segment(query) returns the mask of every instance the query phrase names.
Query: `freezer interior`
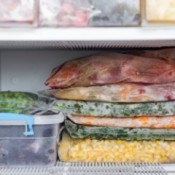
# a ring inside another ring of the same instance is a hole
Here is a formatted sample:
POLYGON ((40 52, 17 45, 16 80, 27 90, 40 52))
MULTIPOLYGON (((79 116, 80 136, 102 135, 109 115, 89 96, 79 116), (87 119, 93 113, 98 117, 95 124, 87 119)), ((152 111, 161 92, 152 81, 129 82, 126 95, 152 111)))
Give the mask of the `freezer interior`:
MULTIPOLYGON (((78 58, 98 53, 105 52, 117 52, 125 50, 133 50, 134 48, 127 47, 129 48, 101 49, 70 49, 30 49, 2 49, 0 52, 0 90, 3 91, 11 90, 12 91, 20 91, 37 92, 48 88, 43 84, 54 67, 61 64, 66 61, 76 58, 78 58)), ((113 163, 92 164, 94 163, 66 163, 58 161, 56 166, 50 166, 49 168, 43 167, 30 167, 26 168, 22 167, 8 167, 4 166, 0 167, 0 170, 3 174, 8 173, 16 172, 16 174, 23 173, 41 174, 56 174, 59 172, 69 174, 76 174, 78 170, 80 174, 84 173, 89 174, 96 172, 103 174, 117 173, 130 173, 128 172, 137 173, 142 172, 147 173, 147 171, 151 174, 157 173, 164 174, 175 174, 175 164, 172 163, 168 164, 129 164, 125 163, 117 165, 113 163)), ((136 49, 144 49, 144 47, 136 49)))

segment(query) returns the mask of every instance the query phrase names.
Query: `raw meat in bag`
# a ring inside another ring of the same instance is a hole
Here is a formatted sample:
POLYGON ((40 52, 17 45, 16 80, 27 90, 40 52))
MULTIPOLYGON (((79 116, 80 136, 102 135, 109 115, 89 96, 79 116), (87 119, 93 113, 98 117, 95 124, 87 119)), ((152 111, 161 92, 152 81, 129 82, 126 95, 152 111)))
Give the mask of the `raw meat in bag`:
POLYGON ((165 83, 170 83, 175 81, 175 64, 170 63, 166 60, 151 58, 140 57, 132 55, 121 54, 115 53, 106 53, 79 59, 77 59, 67 62, 56 69, 55 70, 45 83, 48 86, 52 88, 61 88, 83 86, 87 86, 104 85, 117 83, 121 82, 144 83, 150 84, 165 83))

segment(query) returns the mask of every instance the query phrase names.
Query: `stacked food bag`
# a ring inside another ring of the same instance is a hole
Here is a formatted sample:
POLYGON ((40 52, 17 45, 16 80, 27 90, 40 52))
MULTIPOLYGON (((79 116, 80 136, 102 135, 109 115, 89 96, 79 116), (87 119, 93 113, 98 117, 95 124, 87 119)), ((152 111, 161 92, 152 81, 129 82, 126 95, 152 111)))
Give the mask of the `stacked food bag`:
POLYGON ((106 53, 78 59, 67 62, 55 69, 50 77, 45 84, 53 89, 53 95, 62 100, 55 100, 54 109, 60 110, 67 115, 67 119, 65 123, 66 132, 64 132, 62 140, 59 145, 59 156, 62 161, 116 162, 175 162, 175 69, 175 65, 173 61, 175 57, 171 58, 168 54, 159 54, 169 52, 173 53, 175 51, 170 49, 169 51, 166 50, 154 51, 118 53, 106 53))

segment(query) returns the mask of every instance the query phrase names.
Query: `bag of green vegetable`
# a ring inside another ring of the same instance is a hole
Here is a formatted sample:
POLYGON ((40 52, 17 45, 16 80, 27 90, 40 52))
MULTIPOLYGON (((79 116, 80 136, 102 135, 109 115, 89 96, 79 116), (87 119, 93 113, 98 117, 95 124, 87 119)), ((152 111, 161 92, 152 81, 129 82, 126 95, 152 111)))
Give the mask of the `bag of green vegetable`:
POLYGON ((20 113, 25 113, 23 114, 29 113, 32 111, 40 110, 45 109, 46 109, 46 105, 50 104, 49 103, 49 98, 39 96, 36 94, 28 92, 7 91, 0 91, 0 112, 20 113))
POLYGON ((132 128, 112 127, 96 126, 80 125, 76 124, 69 120, 66 120, 65 123, 65 127, 69 134, 72 138, 80 139, 84 139, 87 138, 100 140, 104 139, 123 140, 175 140, 175 129, 159 129, 139 128, 132 128))

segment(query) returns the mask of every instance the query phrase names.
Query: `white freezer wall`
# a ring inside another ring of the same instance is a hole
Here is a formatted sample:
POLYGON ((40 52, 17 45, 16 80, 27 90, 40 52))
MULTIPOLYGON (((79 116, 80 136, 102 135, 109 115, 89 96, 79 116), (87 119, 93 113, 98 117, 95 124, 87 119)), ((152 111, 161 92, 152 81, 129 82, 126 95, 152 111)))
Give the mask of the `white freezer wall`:
POLYGON ((21 91, 38 92, 36 91, 47 89, 47 88, 44 84, 45 81, 51 73, 52 69, 64 62, 79 57, 91 55, 91 54, 101 52, 99 51, 84 51, 57 50, 5 50, 0 52, 0 90, 8 90, 21 91))

